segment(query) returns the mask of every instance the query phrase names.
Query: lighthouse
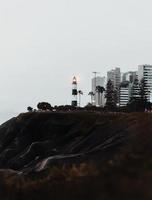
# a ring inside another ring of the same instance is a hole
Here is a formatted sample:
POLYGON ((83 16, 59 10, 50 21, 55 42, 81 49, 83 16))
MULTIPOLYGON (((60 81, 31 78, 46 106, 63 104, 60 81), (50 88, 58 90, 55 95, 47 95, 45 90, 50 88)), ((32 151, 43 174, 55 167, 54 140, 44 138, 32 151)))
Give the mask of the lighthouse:
POLYGON ((72 83, 72 100, 71 105, 75 107, 77 107, 77 103, 78 105, 77 101, 77 97, 78 93, 77 88, 77 79, 74 75, 72 83))

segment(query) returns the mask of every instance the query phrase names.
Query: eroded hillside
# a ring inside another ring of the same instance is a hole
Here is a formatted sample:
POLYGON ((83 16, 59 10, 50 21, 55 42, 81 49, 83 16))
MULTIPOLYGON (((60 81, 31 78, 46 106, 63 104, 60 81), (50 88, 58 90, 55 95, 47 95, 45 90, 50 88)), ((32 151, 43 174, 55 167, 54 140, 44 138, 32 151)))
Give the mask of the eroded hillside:
POLYGON ((1 195, 6 192, 11 191, 11 194, 16 195, 20 191, 25 199, 30 197, 27 195, 34 195, 31 199, 40 199, 43 197, 36 193, 32 193, 32 189, 40 191, 49 198, 60 199, 76 199, 105 199, 109 200, 114 199, 131 199, 152 199, 151 189, 150 191, 152 174, 151 168, 152 162, 151 156, 152 148, 152 113, 132 113, 128 114, 120 113, 69 112, 65 113, 37 112, 30 113, 21 114, 16 118, 12 119, 0 126, 0 176, 3 181, 1 195), (55 194, 52 187, 61 192, 55 194))

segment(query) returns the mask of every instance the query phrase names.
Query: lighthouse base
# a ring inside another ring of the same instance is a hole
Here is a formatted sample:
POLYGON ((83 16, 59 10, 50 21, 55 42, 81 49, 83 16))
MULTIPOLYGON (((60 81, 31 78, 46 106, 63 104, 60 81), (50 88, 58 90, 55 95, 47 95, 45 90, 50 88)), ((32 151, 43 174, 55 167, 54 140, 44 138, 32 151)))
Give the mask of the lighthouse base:
POLYGON ((71 104, 71 106, 77 107, 77 101, 72 101, 71 104))

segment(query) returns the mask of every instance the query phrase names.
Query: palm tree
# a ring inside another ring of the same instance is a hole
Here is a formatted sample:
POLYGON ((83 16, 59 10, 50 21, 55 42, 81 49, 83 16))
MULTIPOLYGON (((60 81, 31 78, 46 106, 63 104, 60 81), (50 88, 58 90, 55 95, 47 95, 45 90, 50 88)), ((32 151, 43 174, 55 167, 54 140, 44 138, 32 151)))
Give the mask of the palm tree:
POLYGON ((78 90, 79 100, 79 107, 81 107, 81 95, 83 95, 83 94, 82 90, 78 90))
POLYGON ((93 104, 93 98, 95 95, 93 91, 91 91, 87 94, 91 96, 91 104, 93 104))
POLYGON ((100 101, 101 93, 102 95, 105 90, 105 88, 101 86, 96 86, 96 91, 98 95, 98 104, 100 107, 100 101))

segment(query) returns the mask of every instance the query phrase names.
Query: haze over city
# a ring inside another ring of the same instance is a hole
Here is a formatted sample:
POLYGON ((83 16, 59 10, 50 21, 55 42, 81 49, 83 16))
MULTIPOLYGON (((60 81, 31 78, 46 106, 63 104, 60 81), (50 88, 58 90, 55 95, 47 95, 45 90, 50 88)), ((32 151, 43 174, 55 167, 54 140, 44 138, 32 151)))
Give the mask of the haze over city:
POLYGON ((87 94, 91 89, 91 85, 92 71, 99 71, 101 76, 106 76, 106 72, 115 67, 120 67, 123 72, 131 70, 136 70, 139 64, 152 64, 151 50, 152 48, 152 30, 151 21, 152 15, 151 11, 152 3, 150 0, 141 1, 133 0, 124 1, 118 0, 113 1, 111 0, 76 0, 78 1, 62 0, 53 1, 45 0, 42 1, 38 0, 8 0, 0 2, 0 24, 1 28, 0 35, 0 89, 1 93, 0 98, 0 108, 1 122, 19 112, 25 111, 28 105, 35 107, 39 101, 49 101, 52 105, 61 104, 71 104, 71 81, 74 74, 80 77, 79 87, 83 90, 85 95, 82 99, 83 105, 87 104, 90 98, 87 94))

